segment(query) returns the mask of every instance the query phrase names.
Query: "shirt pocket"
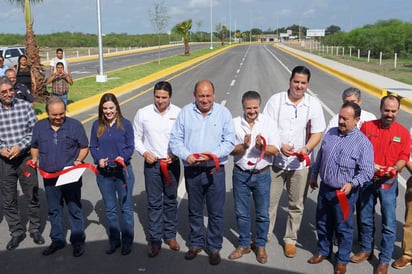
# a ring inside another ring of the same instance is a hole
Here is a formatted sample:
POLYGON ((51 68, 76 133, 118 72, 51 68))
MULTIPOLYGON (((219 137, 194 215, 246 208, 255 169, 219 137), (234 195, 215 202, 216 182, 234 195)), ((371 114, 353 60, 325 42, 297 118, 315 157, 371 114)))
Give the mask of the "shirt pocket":
POLYGON ((336 159, 338 168, 337 172, 341 174, 342 176, 347 177, 353 177, 354 173, 355 173, 356 163, 356 158, 352 155, 346 155, 344 154, 340 157, 336 159))

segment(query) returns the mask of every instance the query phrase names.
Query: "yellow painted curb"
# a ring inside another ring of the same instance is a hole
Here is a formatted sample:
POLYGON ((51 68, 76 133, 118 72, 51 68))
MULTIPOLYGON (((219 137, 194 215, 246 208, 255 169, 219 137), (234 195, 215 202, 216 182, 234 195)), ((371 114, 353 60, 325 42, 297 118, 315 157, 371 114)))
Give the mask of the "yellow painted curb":
MULTIPOLYGON (((332 75, 346 82, 348 82, 355 86, 356 86, 368 93, 380 98, 389 94, 393 94, 399 96, 396 94, 388 91, 356 77, 342 72, 338 70, 323 64, 315 60, 309 58, 298 53, 294 51, 289 50, 286 48, 273 45, 277 48, 289 54, 297 57, 300 59, 304 60, 309 63, 322 70, 327 72, 332 75)), ((408 98, 402 97, 400 96, 401 105, 405 108, 406 111, 411 112, 412 110, 412 101, 408 98)))
MULTIPOLYGON (((232 45, 225 47, 204 55, 200 56, 189 61, 184 62, 162 70, 153 74, 149 75, 137 80, 105 92, 106 93, 112 93, 118 96, 125 94, 157 80, 164 78, 168 75, 193 65, 199 62, 221 53, 236 45, 232 45)), ((71 116, 75 115, 92 108, 97 107, 102 95, 101 93, 78 101, 70 104, 67 107, 67 115, 71 116)), ((37 116, 39 120, 47 117, 47 113, 43 113, 37 116)))

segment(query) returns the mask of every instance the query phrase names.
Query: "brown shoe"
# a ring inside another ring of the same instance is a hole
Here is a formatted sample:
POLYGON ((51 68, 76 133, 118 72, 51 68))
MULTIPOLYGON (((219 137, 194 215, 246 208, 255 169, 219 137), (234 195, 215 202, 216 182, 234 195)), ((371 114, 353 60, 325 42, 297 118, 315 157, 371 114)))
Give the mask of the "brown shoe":
POLYGON ((251 252, 251 248, 249 247, 242 247, 238 246, 228 257, 229 259, 233 260, 241 258, 244 254, 247 254, 251 252))
POLYGON ((403 269, 407 267, 409 265, 411 265, 412 258, 410 258, 406 256, 402 256, 396 260, 392 263, 392 267, 396 268, 397 269, 403 269))
POLYGON ((197 255, 198 253, 202 251, 202 248, 198 248, 192 247, 185 253, 185 258, 186 260, 190 260, 194 259, 197 255))
POLYGON ((209 254, 209 264, 214 265, 218 265, 220 263, 221 259, 220 255, 218 251, 214 252, 213 252, 209 254))
POLYGON ((289 244, 285 244, 284 249, 284 255, 287 257, 292 258, 296 256, 296 249, 295 245, 289 244))
POLYGON ((375 274, 387 274, 388 272, 388 268, 389 264, 379 263, 377 268, 375 272, 375 274))
POLYGON ((321 255, 320 253, 317 253, 311 257, 307 262, 310 264, 318 264, 322 262, 323 260, 328 258, 328 256, 321 255))
POLYGON ((268 257, 266 251, 264 247, 257 247, 256 255, 256 259, 259 263, 263 264, 267 263, 268 257))
POLYGON ((152 258, 157 256, 159 254, 161 247, 160 245, 152 245, 149 249, 149 251, 148 256, 152 258))
POLYGON ((338 274, 345 274, 346 272, 346 264, 337 263, 335 267, 335 272, 333 273, 338 274))
POLYGON ((166 241, 166 243, 169 247, 171 250, 178 251, 180 250, 180 246, 176 240, 174 239, 170 239, 166 241))
POLYGON ((372 253, 360 252, 359 252, 350 258, 350 260, 351 262, 356 263, 360 263, 366 260, 368 260, 372 259, 372 253))

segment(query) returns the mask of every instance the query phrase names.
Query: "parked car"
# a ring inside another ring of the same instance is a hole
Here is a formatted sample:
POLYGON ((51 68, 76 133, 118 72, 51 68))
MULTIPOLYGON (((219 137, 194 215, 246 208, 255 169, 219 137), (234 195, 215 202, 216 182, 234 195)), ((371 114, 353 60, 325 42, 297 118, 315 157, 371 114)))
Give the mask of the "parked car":
POLYGON ((25 48, 24 47, 16 46, 14 47, 0 47, 0 55, 4 57, 4 64, 8 66, 9 68, 13 68, 13 66, 17 64, 19 55, 23 55, 26 54, 25 48))

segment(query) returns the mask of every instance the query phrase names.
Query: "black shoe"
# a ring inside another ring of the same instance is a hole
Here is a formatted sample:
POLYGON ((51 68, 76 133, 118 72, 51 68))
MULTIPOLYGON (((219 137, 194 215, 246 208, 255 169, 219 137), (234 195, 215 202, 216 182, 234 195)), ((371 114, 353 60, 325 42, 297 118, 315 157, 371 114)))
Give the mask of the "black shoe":
POLYGON ((121 255, 127 255, 131 253, 132 247, 131 245, 124 245, 122 246, 121 255))
POLYGON ((65 244, 63 243, 57 243, 53 242, 50 246, 45 249, 42 253, 44 256, 48 256, 65 247, 65 244))
POLYGON ((7 250, 12 250, 18 247, 20 243, 21 242, 25 239, 26 235, 24 232, 23 234, 22 234, 18 236, 12 236, 11 240, 8 242, 7 246, 7 250))
POLYGON ((39 245, 41 245, 45 243, 45 241, 43 237, 40 232, 37 231, 35 232, 30 233, 30 237, 33 238, 33 242, 39 245))
POLYGON ((148 256, 151 257, 155 257, 159 254, 161 247, 160 245, 152 245, 149 249, 149 251, 148 256))
POLYGON ((221 259, 219 252, 213 252, 209 254, 209 263, 212 265, 218 265, 220 263, 221 259))
POLYGON ((198 253, 202 251, 202 248, 190 247, 188 251, 186 252, 184 257, 186 260, 190 260, 194 259, 197 255, 198 253))
POLYGON ((73 248, 73 255, 74 257, 78 257, 82 256, 85 251, 84 246, 84 244, 76 244, 73 248))
POLYGON ((110 244, 108 249, 106 250, 106 254, 108 254, 109 255, 114 253, 121 245, 120 243, 116 244, 110 244))

